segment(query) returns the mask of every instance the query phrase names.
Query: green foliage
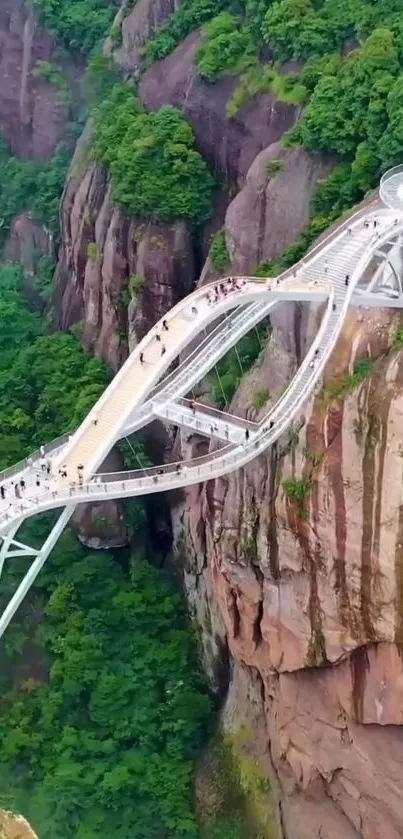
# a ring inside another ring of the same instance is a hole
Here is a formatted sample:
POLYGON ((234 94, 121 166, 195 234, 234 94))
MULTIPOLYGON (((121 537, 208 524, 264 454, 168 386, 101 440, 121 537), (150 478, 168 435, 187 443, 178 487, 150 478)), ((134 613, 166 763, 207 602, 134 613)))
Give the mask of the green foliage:
POLYGON ((397 329, 397 330, 392 343, 392 350, 399 350, 403 349, 403 328, 402 328, 397 329))
POLYGON ((131 83, 123 83, 114 86, 109 95, 94 112, 95 130, 94 152, 96 159, 107 167, 111 177, 114 199, 128 211, 144 218, 151 218, 162 221, 170 221, 181 218, 201 222, 209 216, 211 208, 212 178, 202 157, 194 148, 194 135, 192 129, 177 109, 168 106, 155 113, 145 113, 131 83))
POLYGON ((310 666, 321 665, 327 661, 326 646, 326 638, 321 628, 317 628, 312 631, 312 638, 311 636, 308 652, 308 663, 310 666))
POLYGON ((70 100, 70 88, 66 79, 58 68, 48 61, 38 60, 33 74, 38 78, 45 79, 55 86, 59 91, 62 97, 66 100, 70 100))
POLYGON ((226 240, 225 229, 223 228, 215 234, 210 251, 210 255, 212 263, 215 269, 219 271, 225 271, 230 266, 231 262, 227 247, 226 240))
POLYGON ((241 28, 239 20, 233 15, 228 12, 222 12, 203 28, 203 43, 196 55, 196 62, 200 75, 208 81, 213 81, 223 73, 237 73, 244 69, 250 64, 256 62, 257 56, 256 47, 252 41, 250 32, 245 28, 241 28))
POLYGON ((289 499, 297 505, 300 517, 306 517, 306 502, 311 492, 313 486, 313 482, 311 478, 305 479, 296 479, 295 477, 291 477, 283 480, 282 484, 284 492, 288 499, 289 499))
POLYGON ((145 278, 139 274, 134 274, 129 279, 129 290, 131 297, 139 297, 143 295, 146 287, 145 278))
POLYGON ((95 242, 90 242, 87 246, 87 254, 88 258, 94 261, 96 261, 100 259, 101 255, 101 251, 99 245, 95 242))
POLYGON ((224 736, 220 733, 216 735, 208 751, 208 761, 204 769, 200 785, 204 794, 200 801, 201 839, 278 839, 278 832, 273 815, 273 803, 271 799, 269 779, 262 771, 254 750, 256 742, 254 732, 243 725, 224 736))
POLYGON ((231 349, 218 363, 215 371, 209 374, 212 385, 212 396, 214 404, 221 409, 230 403, 242 380, 242 376, 251 369, 259 357, 262 347, 267 340, 268 330, 266 324, 260 324, 258 328, 242 338, 235 348, 231 349))
POLYGON ((305 103, 307 92, 299 77, 291 74, 286 76, 279 72, 274 66, 255 63, 241 76, 239 85, 234 91, 226 106, 226 115, 234 119, 244 107, 255 99, 259 94, 271 91, 280 100, 289 104, 299 105, 305 103))
POLYGON ((96 54, 89 62, 85 77, 85 91, 88 104, 92 107, 101 103, 108 95, 111 89, 120 79, 120 75, 117 67, 112 58, 107 56, 96 54))
POLYGON ((0 720, 0 775, 2 792, 14 798, 15 811, 24 813, 34 825, 42 839, 111 839, 174 837, 192 839, 197 837, 192 795, 193 763, 205 737, 211 716, 211 705, 198 671, 194 639, 187 626, 185 612, 179 595, 158 571, 142 560, 132 562, 128 576, 109 552, 84 552, 67 532, 54 552, 47 570, 46 591, 52 591, 38 639, 51 664, 47 683, 34 682, 29 692, 16 686, 2 697, 2 716, 0 720))
POLYGON ((273 177, 282 171, 283 171, 284 165, 283 161, 279 159, 272 159, 267 165, 266 169, 269 176, 273 177))
POLYGON ((78 425, 101 394, 109 379, 107 368, 101 360, 92 357, 82 349, 75 337, 63 334, 43 335, 40 317, 29 310, 22 297, 22 270, 11 265, 0 268, 0 408, 2 419, 0 442, 0 463, 2 467, 14 463, 41 444, 78 425))
POLYGON ((114 48, 117 49, 122 45, 123 41, 123 34, 121 25, 117 25, 112 27, 110 31, 110 37, 114 48))
POLYGON ((71 151, 64 145, 60 145, 56 151, 51 161, 45 164, 37 164, 30 161, 23 161, 12 156, 5 142, 0 139, 0 164, 1 168, 0 189, 0 247, 4 242, 15 216, 23 210, 30 210, 34 217, 45 225, 53 235, 57 237, 59 220, 58 216, 60 199, 63 189, 71 151))
POLYGON ((256 410, 261 410, 266 404, 270 397, 270 392, 267 388, 256 391, 253 397, 253 405, 256 410))
POLYGON ((186 37, 191 31, 213 19, 217 15, 228 5, 227 0, 184 0, 174 13, 160 29, 154 37, 148 41, 143 51, 148 64, 166 56, 172 52, 182 39, 186 37))
POLYGON ((109 0, 62 0, 33 0, 39 10, 44 24, 54 36, 64 44, 71 51, 89 54, 100 42, 106 35, 117 11, 117 5, 109 0))
POLYGON ((375 362, 371 359, 367 358, 357 362, 354 368, 353 373, 348 375, 336 382, 331 386, 323 391, 322 395, 323 399, 327 402, 342 398, 349 394, 365 380, 371 373, 375 362))

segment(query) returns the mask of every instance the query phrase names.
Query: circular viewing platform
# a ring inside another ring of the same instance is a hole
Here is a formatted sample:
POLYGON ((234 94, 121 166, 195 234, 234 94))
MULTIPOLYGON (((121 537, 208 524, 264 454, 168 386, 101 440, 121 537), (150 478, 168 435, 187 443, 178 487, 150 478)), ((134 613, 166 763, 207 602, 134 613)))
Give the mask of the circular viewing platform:
POLYGON ((392 209, 403 211, 403 165, 399 165, 387 171, 382 177, 380 182, 379 193, 380 197, 384 204, 392 209))

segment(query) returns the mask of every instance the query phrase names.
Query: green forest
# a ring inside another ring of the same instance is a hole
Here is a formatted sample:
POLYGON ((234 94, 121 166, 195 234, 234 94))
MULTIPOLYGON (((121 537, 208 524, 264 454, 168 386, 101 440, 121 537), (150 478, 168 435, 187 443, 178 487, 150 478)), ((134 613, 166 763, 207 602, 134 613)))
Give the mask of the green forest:
MULTIPOLYGON (((4 637, 0 656, 1 678, 0 753, 0 804, 27 815, 42 839, 85 839, 106 837, 149 839, 199 836, 193 801, 194 762, 212 727, 213 706, 198 666, 196 645, 178 589, 140 553, 92 552, 81 547, 70 530, 63 535, 24 606, 4 637), (42 614, 40 626, 31 618, 34 613, 42 614), (25 670, 24 662, 32 657, 34 663, 25 670)), ((21 268, 7 265, 0 268, 0 399, 3 423, 0 436, 0 468, 15 462, 40 444, 77 425, 102 392, 111 375, 103 362, 85 352, 74 334, 50 333, 45 320, 29 308, 24 298, 21 268)), ((12 594, 26 564, 21 559, 9 563, 2 579, 1 598, 12 594)), ((132 503, 130 519, 134 540, 146 544, 144 530, 146 518, 141 500, 132 503)), ((45 515, 26 524, 26 538, 34 545, 46 532, 52 517, 45 515)))
MULTIPOLYGON (((197 641, 180 588, 162 569, 154 567, 148 538, 146 506, 137 499, 130 509, 131 542, 142 548, 95 552, 80 546, 73 529, 66 531, 6 635, 0 653, 0 804, 25 815, 44 839, 253 839, 233 802, 205 828, 195 805, 194 784, 197 762, 215 730, 217 709, 200 668, 197 641)), ((272 274, 294 262, 332 221, 374 187, 382 171, 401 161, 403 142, 403 20, 400 0, 185 0, 142 49, 144 70, 172 52, 189 33, 201 26, 202 38, 196 57, 197 73, 211 89, 224 74, 236 76, 236 86, 226 106, 229 121, 261 93, 271 90, 279 100, 301 107, 301 118, 284 139, 284 148, 300 144, 313 154, 329 156, 334 163, 332 174, 321 184, 313 200, 311 224, 278 261, 255 266, 257 274, 272 274), (283 74, 283 62, 295 61, 293 73, 283 74)), ((177 108, 167 106, 152 114, 143 108, 136 83, 126 79, 102 53, 102 41, 110 31, 120 3, 101 0, 33 0, 42 23, 55 37, 60 54, 86 64, 84 116, 92 116, 93 134, 90 158, 106 168, 115 200, 129 215, 164 222, 186 220, 199 235, 213 212, 216 183, 228 188, 223 174, 214 173, 199 151, 192 127, 177 108)), ((77 426, 112 376, 105 363, 84 350, 75 331, 64 333, 52 329, 51 297, 54 259, 39 257, 36 286, 43 298, 44 314, 29 306, 22 268, 11 264, 0 264, 0 469, 16 462, 43 443, 77 426)), ((0 138, 0 249, 5 243, 16 214, 27 209, 59 241, 59 205, 72 152, 72 143, 61 144, 47 164, 17 159, 0 138)), ((264 326, 219 362, 221 386, 212 380, 213 401, 222 408, 240 385, 239 357, 244 373, 253 366, 268 335, 264 326)), ((223 229, 212 239, 211 262, 222 272, 231 264, 223 229)), ((2 581, 2 598, 14 590, 26 567, 23 559, 9 563, 2 581)), ((51 515, 27 524, 25 535, 34 545, 48 531, 51 515)), ((41 74, 55 80, 59 69, 42 61, 41 74)), ((255 408, 264 406, 269 391, 257 391, 255 408)), ((273 161, 267 177, 274 177, 282 168, 282 160, 273 161)), ((112 28, 114 47, 121 45, 121 32, 112 28)), ((136 4, 127 0, 125 14, 136 4)), ((70 126, 73 138, 81 126, 70 126)), ((142 457, 149 457, 140 441, 142 457)))

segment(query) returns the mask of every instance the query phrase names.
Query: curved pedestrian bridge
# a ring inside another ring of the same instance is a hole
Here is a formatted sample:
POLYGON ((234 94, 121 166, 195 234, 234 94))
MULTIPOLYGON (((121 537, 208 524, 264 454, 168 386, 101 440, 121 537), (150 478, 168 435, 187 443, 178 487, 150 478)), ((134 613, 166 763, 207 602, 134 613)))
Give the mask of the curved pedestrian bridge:
POLYGON ((0 618, 0 635, 4 632, 78 504, 108 498, 126 498, 185 486, 221 476, 242 467, 271 446, 289 426, 321 379, 322 371, 333 351, 350 306, 402 307, 403 166, 384 175, 380 188, 380 198, 341 224, 325 238, 302 260, 276 278, 235 277, 198 288, 170 311, 149 332, 131 354, 100 399, 74 434, 60 438, 25 460, 0 474, 0 574, 6 560, 18 556, 33 557, 32 565, 0 618), (319 330, 294 378, 279 400, 259 423, 252 423, 192 402, 183 398, 250 329, 269 316, 272 310, 283 302, 299 302, 323 304, 324 313, 319 330), (176 425, 183 425, 221 442, 210 454, 192 460, 128 472, 103 474, 98 471, 116 441, 153 421, 157 417, 176 425), (19 527, 28 517, 56 508, 63 510, 41 549, 35 549, 17 540, 19 527), (172 373, 166 373, 188 347, 194 348, 172 373))

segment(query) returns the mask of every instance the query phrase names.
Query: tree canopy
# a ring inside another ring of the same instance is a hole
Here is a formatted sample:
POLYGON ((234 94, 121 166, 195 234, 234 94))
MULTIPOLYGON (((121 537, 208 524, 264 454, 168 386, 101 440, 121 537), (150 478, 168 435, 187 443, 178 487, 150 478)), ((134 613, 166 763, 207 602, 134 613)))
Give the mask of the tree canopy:
POLYGON ((114 85, 108 97, 94 110, 95 133, 94 152, 96 159, 107 167, 110 173, 114 199, 129 212, 144 218, 153 218, 160 221, 170 221, 184 219, 201 222, 210 215, 213 180, 202 157, 194 146, 194 136, 192 128, 178 110, 170 106, 164 107, 155 113, 148 113, 144 111, 130 82, 114 85))
POLYGON ((55 0, 33 0, 40 11, 44 25, 49 29, 52 34, 70 50, 89 54, 107 34, 119 6, 111 0, 55 0))

